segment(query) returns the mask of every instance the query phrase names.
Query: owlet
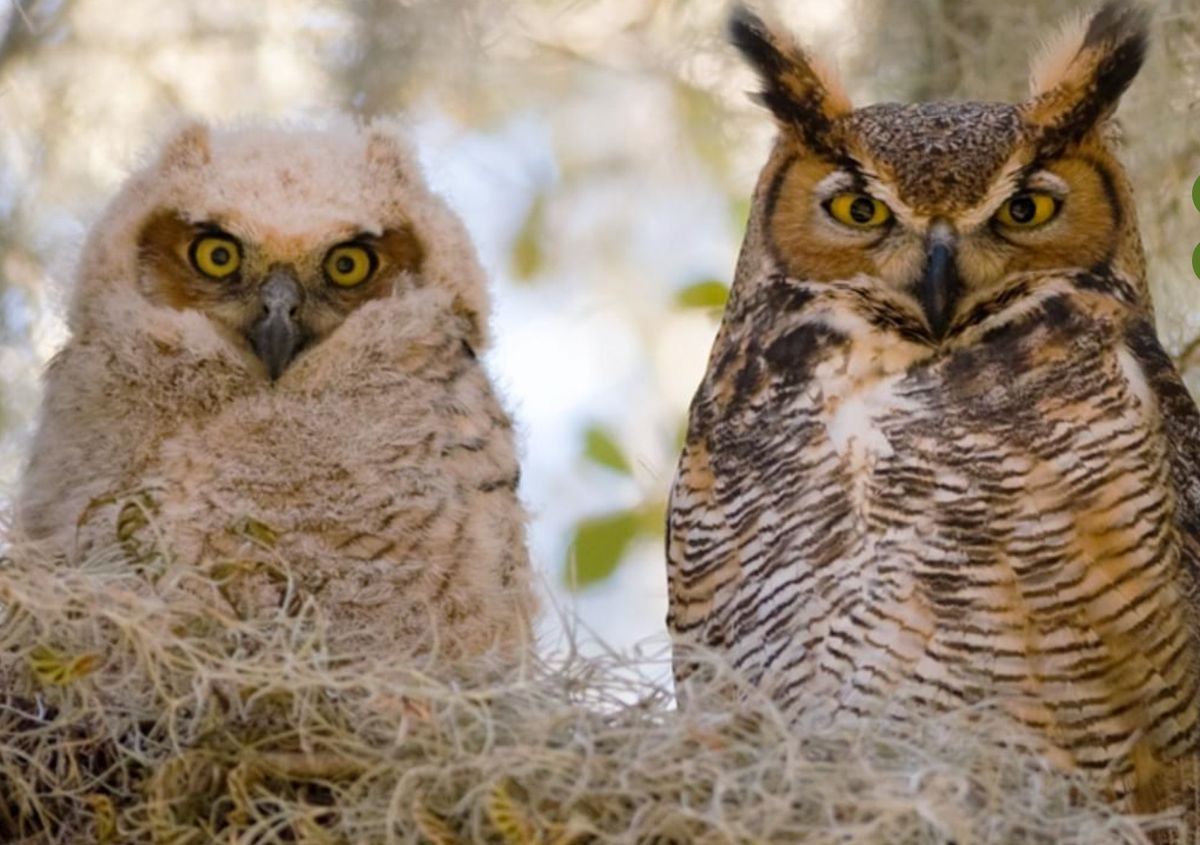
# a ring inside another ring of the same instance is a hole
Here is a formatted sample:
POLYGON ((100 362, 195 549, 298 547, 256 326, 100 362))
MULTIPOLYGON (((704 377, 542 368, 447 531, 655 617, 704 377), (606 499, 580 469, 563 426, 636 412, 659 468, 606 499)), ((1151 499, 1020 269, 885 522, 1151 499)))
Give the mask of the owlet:
POLYGON ((533 604, 512 426, 478 357, 487 347, 488 300, 483 275, 463 225, 427 187, 407 144, 389 126, 344 124, 321 130, 185 128, 121 190, 86 241, 69 315, 70 338, 46 373, 44 407, 19 501, 17 526, 25 536, 77 561, 118 546, 135 561, 155 553, 204 576, 196 582, 243 617, 299 613, 310 603, 321 608, 333 642, 452 656, 497 649, 511 652, 527 638, 533 604))

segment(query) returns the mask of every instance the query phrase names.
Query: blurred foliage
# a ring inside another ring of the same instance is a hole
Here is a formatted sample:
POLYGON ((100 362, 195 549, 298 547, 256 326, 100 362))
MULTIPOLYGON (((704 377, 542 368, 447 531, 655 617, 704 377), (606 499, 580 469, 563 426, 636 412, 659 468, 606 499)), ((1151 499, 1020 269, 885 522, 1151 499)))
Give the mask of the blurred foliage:
POLYGON ((661 539, 666 516, 666 500, 658 499, 633 508, 597 517, 586 518, 577 525, 568 555, 567 570, 567 583, 573 589, 581 589, 604 580, 614 572, 635 541, 642 539, 654 541, 661 539))
POLYGON ((583 520, 576 528, 568 562, 568 583, 575 589, 584 588, 608 577, 614 571, 638 533, 640 519, 636 511, 622 511, 617 513, 583 520))
POLYGON ((591 426, 586 431, 584 437, 584 455, 596 464, 607 467, 625 475, 632 475, 632 466, 619 445, 611 435, 599 426, 591 426))
MULTIPOLYGON (((533 530, 555 534, 551 566, 565 552, 578 588, 603 580, 638 549, 661 548, 663 500, 678 456, 680 423, 705 362, 749 210, 749 196, 775 130, 745 95, 755 82, 722 40, 727 0, 278 0, 263 4, 233 0, 0 0, 0 402, 10 433, 0 454, 0 479, 12 480, 37 399, 35 374, 61 339, 61 286, 88 222, 134 161, 185 114, 221 120, 247 115, 292 117, 338 111, 364 115, 399 113, 432 131, 432 147, 454 147, 455 165, 478 183, 461 206, 504 298, 532 302, 500 341, 545 338, 503 373, 531 415, 525 490, 540 518, 533 530), (564 439, 575 463, 550 446, 564 439), (567 349, 572 341, 594 347, 585 354, 567 349), (553 321, 568 326, 557 335, 544 327, 553 321), (557 381, 542 370, 559 363, 557 381)), ((1028 53, 1066 15, 1091 9, 1093 0, 763 0, 807 43, 835 61, 855 102, 953 97, 1012 99, 1024 96, 1028 53)), ((1200 170, 1200 0, 1157 0, 1155 49, 1121 108, 1128 162, 1138 197, 1160 327, 1194 389, 1200 374, 1200 308, 1189 259, 1198 236, 1188 191, 1200 170)))
POLYGON ((677 292, 675 298, 675 305, 684 308, 713 309, 718 310, 723 309, 729 295, 729 287, 726 283, 712 279, 708 279, 693 283, 677 292))
MULTIPOLYGON (((564 568, 565 581, 571 589, 582 589, 605 579, 616 569, 634 542, 640 538, 655 538, 661 536, 666 504, 651 497, 637 507, 584 519, 576 525, 567 553, 564 568)), ((583 455, 589 462, 631 479, 635 473, 632 464, 612 434, 599 425, 592 425, 585 430, 583 440, 583 455)))
POLYGON ((545 262, 542 243, 545 228, 546 200, 544 194, 539 193, 532 202, 524 220, 513 241, 511 248, 511 273, 515 280, 527 281, 539 275, 543 269, 545 262))

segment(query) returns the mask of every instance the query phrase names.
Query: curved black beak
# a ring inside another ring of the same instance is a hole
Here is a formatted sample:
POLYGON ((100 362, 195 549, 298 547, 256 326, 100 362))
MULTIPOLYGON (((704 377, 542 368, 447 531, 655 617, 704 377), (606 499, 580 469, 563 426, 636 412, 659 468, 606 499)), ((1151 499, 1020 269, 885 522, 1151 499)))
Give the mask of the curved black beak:
POLYGON ((299 351, 303 341, 303 333, 298 320, 298 311, 303 302, 303 289, 293 275, 285 270, 276 269, 270 273, 260 289, 261 315, 248 331, 247 336, 255 352, 266 366, 272 380, 277 379, 299 351))
POLYGON ((939 340, 943 338, 953 315, 953 310, 960 292, 961 283, 957 270, 955 256, 954 233, 948 224, 938 221, 931 226, 927 239, 926 264, 919 284, 918 297, 934 337, 939 340))

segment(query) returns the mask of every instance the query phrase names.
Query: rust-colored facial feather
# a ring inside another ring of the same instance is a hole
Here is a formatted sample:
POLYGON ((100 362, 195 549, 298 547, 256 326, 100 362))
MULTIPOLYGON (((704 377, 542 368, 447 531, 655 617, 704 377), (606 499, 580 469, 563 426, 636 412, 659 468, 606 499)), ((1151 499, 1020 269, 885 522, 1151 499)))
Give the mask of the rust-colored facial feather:
POLYGON ((773 158, 767 198, 770 242, 773 250, 793 277, 823 280, 847 279, 859 274, 875 274, 878 265, 872 254, 873 248, 886 233, 864 238, 839 231, 828 219, 828 213, 815 193, 816 185, 836 171, 836 167, 825 159, 805 155, 802 149, 790 144, 787 149, 778 150, 773 158))
POLYGON ((189 245, 203 231, 172 211, 159 211, 149 218, 141 230, 138 242, 139 263, 143 269, 142 282, 145 293, 153 302, 180 310, 203 308, 213 303, 232 298, 239 292, 234 283, 218 283, 204 277, 189 265, 188 253, 189 245))
MULTIPOLYGON (((1110 260, 1124 212, 1116 184, 1115 161, 1098 148, 1090 154, 1084 151, 1047 162, 1044 170, 1061 179, 1068 187, 1056 217, 1045 225, 1026 231, 1006 231, 993 226, 992 230, 1007 247, 998 246, 997 251, 1005 260, 983 273, 967 273, 982 282, 991 274, 1005 276, 1019 272, 1070 267, 1094 268, 1110 260)), ((960 254, 967 260, 973 249, 963 249, 960 254)))
POLYGON ((397 284, 406 279, 417 285, 425 251, 414 229, 405 222, 378 235, 361 234, 329 240, 314 238, 308 243, 265 237, 255 240, 240 238, 236 222, 190 222, 178 211, 161 210, 148 217, 138 237, 139 285, 150 301, 176 309, 201 311, 232 333, 241 336, 261 313, 260 288, 271 271, 282 268, 293 274, 305 292, 298 317, 310 341, 319 341, 335 329, 348 315, 368 301, 393 295, 397 284), (353 287, 341 287, 330 282, 324 269, 325 258, 333 247, 349 242, 364 245, 377 255, 377 268, 365 282, 353 287), (189 253, 195 240, 214 233, 227 234, 240 244, 241 260, 238 270, 227 278, 217 279, 205 275, 194 265, 189 253))

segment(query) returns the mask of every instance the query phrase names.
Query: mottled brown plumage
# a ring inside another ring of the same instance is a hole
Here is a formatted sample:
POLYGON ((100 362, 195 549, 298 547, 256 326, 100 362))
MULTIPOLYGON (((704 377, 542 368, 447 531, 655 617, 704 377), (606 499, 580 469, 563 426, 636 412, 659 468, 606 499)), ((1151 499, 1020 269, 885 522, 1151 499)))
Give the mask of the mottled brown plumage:
POLYGON ((1045 756, 1065 768, 1082 770, 1124 807, 1148 812, 1185 802, 1193 791, 1200 684, 1194 583, 1200 523, 1200 415, 1156 338, 1130 186, 1106 136, 1105 122, 1139 67, 1146 40, 1144 14, 1122 3, 1109 3, 1035 74, 1035 94, 1023 104, 953 103, 852 107, 811 88, 829 84, 819 73, 783 69, 810 61, 806 53, 743 9, 732 18, 733 40, 758 70, 781 132, 760 180, 729 306, 691 412, 688 436, 672 492, 668 531, 669 617, 681 694, 686 702, 695 644, 717 648, 788 711, 848 720, 990 702, 1042 738, 1045 756))
POLYGON ((861 144, 867 156, 889 175, 902 202, 908 207, 930 213, 939 208, 965 208, 980 201, 990 186, 995 173, 1003 164, 1022 132, 1021 116, 1015 107, 999 103, 951 103, 934 102, 901 105, 893 103, 879 104, 860 109, 846 116, 841 126, 844 137, 861 144))

